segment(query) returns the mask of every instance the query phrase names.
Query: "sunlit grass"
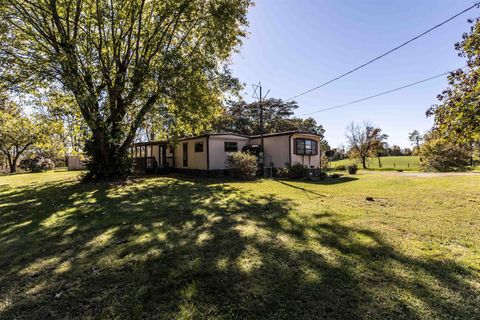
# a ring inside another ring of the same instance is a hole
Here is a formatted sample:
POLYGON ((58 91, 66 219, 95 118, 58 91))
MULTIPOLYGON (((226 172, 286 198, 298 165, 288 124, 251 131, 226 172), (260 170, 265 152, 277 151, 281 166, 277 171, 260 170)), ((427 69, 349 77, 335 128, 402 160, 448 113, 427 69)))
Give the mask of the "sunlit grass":
POLYGON ((77 172, 62 172, 0 176, 0 318, 106 318, 219 319, 247 318, 252 319, 372 318, 475 319, 480 312, 480 176, 419 177, 362 173, 324 182, 264 180, 257 182, 232 182, 174 177, 149 177, 121 184, 79 184, 77 172))
MULTIPOLYGON (((368 169, 375 170, 394 170, 415 171, 419 170, 419 156, 389 156, 387 157, 381 157, 379 162, 378 158, 372 158, 368 159, 367 164, 368 169)), ((345 159, 331 162, 331 166, 334 168, 339 165, 345 165, 355 163, 361 168, 361 163, 357 160, 345 159)))

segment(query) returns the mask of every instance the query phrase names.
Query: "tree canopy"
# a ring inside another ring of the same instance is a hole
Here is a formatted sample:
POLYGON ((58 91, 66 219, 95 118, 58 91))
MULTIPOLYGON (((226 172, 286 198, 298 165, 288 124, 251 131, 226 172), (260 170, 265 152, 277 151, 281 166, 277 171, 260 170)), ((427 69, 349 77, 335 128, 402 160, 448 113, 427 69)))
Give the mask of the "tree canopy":
POLYGON ((366 163, 368 158, 377 156, 377 152, 383 148, 383 142, 389 137, 385 134, 381 134, 381 129, 367 122, 363 122, 362 124, 355 124, 353 121, 347 128, 346 135, 349 147, 349 152, 351 157, 360 159, 365 170, 367 167, 366 163))
POLYGON ((438 171, 442 172, 455 171, 466 171, 472 163, 472 149, 470 145, 463 143, 459 143, 453 142, 441 136, 435 131, 431 131, 426 134, 424 143, 420 147, 419 151, 420 161, 420 168, 425 171, 438 171))
POLYGON ((11 103, 8 108, 4 107, 0 111, 0 151, 7 160, 11 173, 16 172, 19 158, 22 154, 34 145, 39 140, 41 132, 41 127, 36 125, 30 118, 21 114, 19 107, 11 103))
POLYGON ((5 70, 3 76, 11 80, 58 87, 72 94, 79 110, 91 133, 91 138, 86 145, 86 150, 92 158, 89 167, 92 178, 111 178, 127 174, 130 167, 127 152, 139 128, 152 111, 170 115, 175 121, 191 130, 205 127, 220 107, 225 90, 234 89, 238 83, 232 78, 225 65, 233 50, 241 44, 241 38, 245 35, 246 15, 252 0, 114 0, 110 1, 90 0, 71 1, 67 0, 35 1, 23 0, 3 0, 0 10, 1 17, 0 54, 1 67, 5 70))
MULTIPOLYGON (((42 122, 47 123, 56 128, 54 137, 53 135, 51 140, 55 140, 58 148, 61 146, 63 154, 76 155, 83 153, 83 146, 91 133, 82 116, 76 104, 75 99, 72 95, 64 91, 58 90, 47 89, 32 93, 31 106, 35 113, 35 117, 42 122)), ((52 155, 43 155, 49 158, 56 158, 52 155)), ((53 145, 48 148, 53 148, 53 145)), ((59 156, 57 151, 57 157, 59 156)))
POLYGON ((469 22, 473 23, 470 33, 464 33, 462 41, 454 44, 459 56, 467 58, 467 66, 450 74, 449 79, 449 87, 440 94, 438 96, 440 103, 431 107, 427 112, 427 116, 434 116, 435 122, 435 130, 443 137, 451 142, 460 143, 472 143, 480 141, 480 88, 479 84, 480 58, 480 52, 479 48, 480 38, 480 18, 469 22))
MULTIPOLYGON (((280 99, 271 98, 260 102, 263 108, 264 128, 264 133, 272 133, 295 130, 307 131, 318 134, 323 136, 324 132, 323 126, 318 124, 315 119, 311 118, 301 119, 303 118, 293 117, 294 111, 298 108, 298 104, 294 101, 290 101, 286 102, 280 99)), ((242 100, 240 101, 229 101, 225 109, 215 124, 213 129, 216 131, 233 132, 246 135, 253 135, 260 134, 260 107, 259 103, 248 103, 242 100)))

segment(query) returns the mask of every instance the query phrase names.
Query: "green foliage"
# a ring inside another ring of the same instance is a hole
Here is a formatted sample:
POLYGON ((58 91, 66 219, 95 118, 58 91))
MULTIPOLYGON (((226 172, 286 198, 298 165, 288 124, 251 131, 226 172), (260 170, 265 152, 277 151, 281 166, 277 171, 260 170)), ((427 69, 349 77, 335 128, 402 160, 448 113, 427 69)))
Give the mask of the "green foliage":
POLYGON ((258 169, 258 164, 257 157, 251 154, 243 152, 233 152, 228 155, 226 162, 227 166, 232 173, 233 177, 244 180, 255 180, 258 169))
MULTIPOLYGON (((304 119, 293 117, 294 111, 298 108, 298 104, 294 101, 290 101, 286 102, 280 99, 270 98, 262 102, 264 123, 264 133, 272 133, 295 130, 312 132, 323 136, 324 132, 323 126, 318 124, 315 119, 311 118, 304 119)), ((261 133, 259 120, 260 118, 260 108, 258 103, 248 103, 242 100, 240 101, 229 101, 227 106, 219 116, 216 121, 213 128, 215 131, 226 132, 232 132, 247 135, 256 135, 261 133)))
POLYGON ((55 166, 54 162, 50 159, 41 157, 42 156, 37 156, 33 157, 29 157, 21 160, 19 164, 19 167, 24 170, 29 172, 36 173, 45 171, 52 170, 56 167, 55 166))
POLYGON ((466 171, 471 162, 472 154, 470 149, 465 145, 460 145, 449 141, 449 140, 431 133, 427 137, 419 149, 420 163, 420 168, 425 171, 438 171, 442 172, 455 171, 466 171))
POLYGON ((288 178, 288 176, 289 168, 287 167, 283 168, 275 168, 274 172, 274 176, 280 178, 288 178))
POLYGON ((51 137, 50 142, 44 148, 51 154, 49 158, 56 158, 53 153, 57 152, 57 157, 60 157, 59 153, 63 153, 62 158, 66 155, 77 155, 82 153, 86 141, 90 136, 90 131, 82 116, 75 100, 75 97, 67 92, 57 89, 54 90, 46 88, 32 93, 33 98, 31 103, 34 110, 36 118, 43 123, 47 123, 53 128, 55 132, 51 137), (51 150, 56 148, 58 150, 51 150))
POLYGON ((26 150, 30 148, 39 140, 40 128, 34 124, 34 122, 28 117, 20 113, 20 108, 12 103, 9 107, 8 110, 0 111, 0 151, 7 159, 10 168, 10 172, 16 172, 16 168, 19 158, 26 150))
POLYGON ((414 148, 413 153, 416 154, 418 153, 420 146, 421 142, 425 139, 424 138, 422 134, 420 134, 418 130, 413 130, 413 131, 409 133, 409 139, 412 144, 413 148, 414 148))
POLYGON ((296 163, 288 167, 288 172, 287 176, 292 179, 301 179, 307 177, 309 173, 309 169, 303 165, 299 163, 296 163))
POLYGON ((444 90, 438 97, 440 103, 431 107, 427 112, 427 116, 434 116, 435 126, 435 130, 443 137, 452 142, 459 143, 474 143, 480 141, 480 88, 479 83, 480 61, 480 17, 473 22, 470 33, 465 33, 461 42, 454 44, 459 56, 467 59, 467 67, 463 68, 451 73, 448 78, 450 87, 444 90))
POLYGON ((226 66, 233 50, 240 45, 247 24, 247 12, 252 0, 183 0, 43 1, 11 0, 2 3, 0 12, 5 32, 0 33, 0 59, 5 71, 2 76, 13 82, 27 83, 34 87, 62 88, 74 97, 79 111, 91 134, 86 150, 94 163, 89 167, 93 178, 113 178, 127 175, 128 171, 124 164, 128 149, 134 140, 138 130, 153 113, 160 118, 160 125, 176 128, 186 133, 207 128, 211 119, 220 109, 226 91, 238 90, 238 81, 234 80, 226 66))
POLYGON ((351 165, 347 165, 346 168, 347 172, 352 175, 357 173, 358 169, 357 165, 355 164, 349 164, 351 165))

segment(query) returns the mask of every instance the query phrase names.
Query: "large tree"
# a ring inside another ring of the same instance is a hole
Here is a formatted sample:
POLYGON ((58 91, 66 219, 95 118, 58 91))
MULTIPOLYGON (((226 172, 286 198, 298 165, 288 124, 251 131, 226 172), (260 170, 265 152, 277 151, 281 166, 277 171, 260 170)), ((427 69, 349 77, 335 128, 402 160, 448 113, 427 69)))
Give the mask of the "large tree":
POLYGON ((469 22, 473 23, 470 33, 464 33, 462 41, 454 44, 459 56, 467 58, 467 66, 450 74, 449 79, 449 87, 438 96, 440 103, 431 107, 427 112, 427 116, 434 116, 435 122, 435 131, 444 138, 455 143, 474 143, 480 141, 480 88, 479 84, 480 74, 480 18, 469 22))
POLYGON ((367 169, 367 158, 377 156, 378 151, 383 148, 383 142, 387 139, 387 135, 381 133, 381 129, 372 125, 367 122, 364 122, 360 124, 356 124, 353 122, 347 126, 346 132, 346 136, 349 148, 349 153, 351 157, 356 158, 360 160, 364 169, 367 169))
POLYGON ((129 173, 131 167, 127 151, 133 141, 138 129, 154 108, 176 118, 189 119, 191 126, 205 126, 221 104, 223 93, 232 84, 230 75, 223 67, 245 34, 246 16, 251 0, 72 0, 33 1, 29 0, 2 0, 1 10, 3 27, 0 42, 0 60, 8 74, 13 78, 31 82, 46 81, 53 86, 60 84, 62 88, 73 94, 80 111, 91 132, 91 137, 85 148, 92 160, 89 166, 90 176, 96 178, 114 178, 129 173))
POLYGON ((219 131, 233 132, 241 134, 250 135, 260 134, 260 107, 263 107, 264 133, 271 133, 294 130, 308 131, 322 135, 324 134, 323 126, 318 124, 315 119, 311 118, 302 119, 294 116, 294 111, 298 108, 298 104, 294 101, 284 101, 280 99, 271 98, 261 102, 261 104, 256 102, 250 103, 243 101, 229 101, 223 112, 214 125, 214 130, 219 131))

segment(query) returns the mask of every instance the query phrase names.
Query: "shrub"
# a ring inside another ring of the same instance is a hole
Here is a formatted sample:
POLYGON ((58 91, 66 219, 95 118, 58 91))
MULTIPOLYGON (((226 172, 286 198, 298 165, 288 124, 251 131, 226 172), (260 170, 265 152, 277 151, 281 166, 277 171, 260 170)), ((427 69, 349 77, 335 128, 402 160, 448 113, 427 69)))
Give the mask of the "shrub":
POLYGON ((318 168, 314 169, 311 169, 309 173, 309 177, 313 180, 324 180, 327 176, 326 172, 325 172, 318 168))
POLYGON ((419 152, 420 160, 419 164, 421 169, 425 171, 438 171, 442 172, 453 171, 463 171, 467 170, 471 160, 471 154, 466 146, 462 146, 454 144, 444 139, 435 137, 431 134, 421 146, 419 152))
POLYGON ((282 178, 286 178, 288 177, 289 169, 290 168, 278 168, 277 170, 276 168, 275 174, 277 177, 282 178))
POLYGON ((40 172, 54 169, 56 167, 55 166, 54 162, 50 159, 38 156, 36 156, 32 158, 27 158, 20 161, 19 167, 24 170, 26 171, 35 172, 40 172))
POLYGON ((336 165, 334 169, 338 171, 344 171, 346 170, 346 166, 344 165, 336 165))
POLYGON ((356 164, 349 164, 351 165, 347 165, 346 168, 349 174, 356 174, 358 170, 358 168, 356 164))
POLYGON ((301 179, 308 176, 309 170, 308 168, 299 163, 295 163, 295 164, 289 167, 288 170, 288 177, 292 179, 301 179))
POLYGON ((257 157, 251 154, 242 152, 234 152, 229 154, 226 161, 227 166, 230 170, 234 178, 245 180, 253 180, 256 178, 256 174, 258 169, 257 161, 257 157))

